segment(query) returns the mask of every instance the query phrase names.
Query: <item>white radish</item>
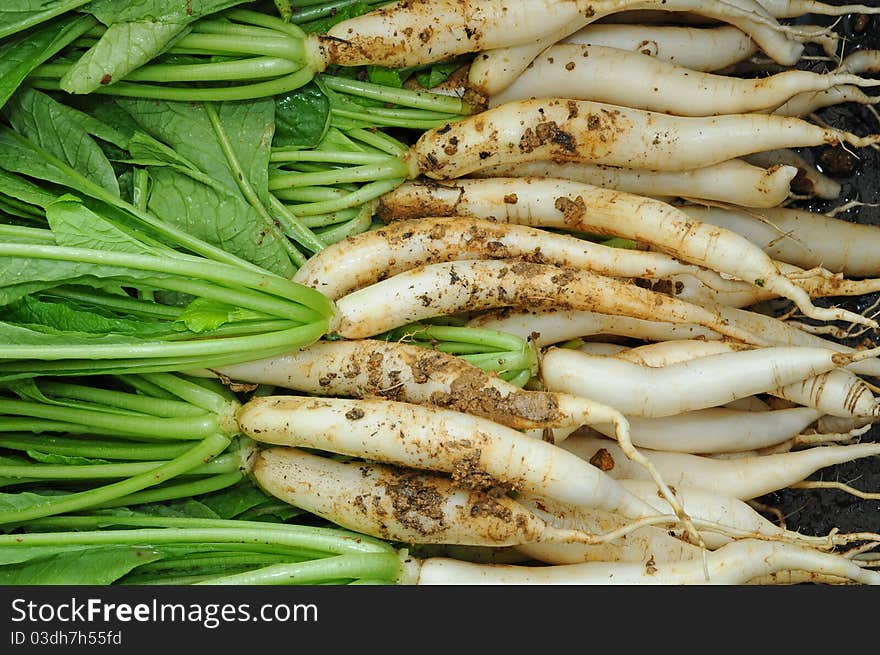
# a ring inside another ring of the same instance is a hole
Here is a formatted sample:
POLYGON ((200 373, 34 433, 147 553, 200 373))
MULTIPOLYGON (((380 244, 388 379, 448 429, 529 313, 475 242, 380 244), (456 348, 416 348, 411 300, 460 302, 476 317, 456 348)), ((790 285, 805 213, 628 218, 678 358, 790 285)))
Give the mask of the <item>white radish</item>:
POLYGON ((360 461, 340 461, 308 453, 297 448, 276 447, 258 450, 249 460, 250 472, 263 490, 287 503, 315 514, 348 529, 382 539, 412 544, 437 543, 502 547, 534 542, 565 543, 591 543, 593 539, 582 531, 551 526, 525 507, 507 496, 503 491, 466 489, 456 485, 447 477, 409 469, 360 461))
MULTIPOLYGON (((798 435, 822 415, 821 411, 808 407, 801 407, 764 411, 737 410, 724 407, 712 407, 664 417, 648 418, 628 416, 631 440, 635 446, 664 451, 707 454, 758 449, 780 444, 798 435)), ((600 424, 592 428, 608 436, 614 435, 608 427, 600 424)))
POLYGON ((402 584, 437 585, 468 584, 511 584, 630 585, 661 584, 676 585, 741 584, 782 571, 804 571, 843 578, 865 584, 880 584, 880 573, 862 567, 841 555, 821 552, 799 545, 746 539, 734 542, 707 554, 706 560, 692 560, 647 566, 643 563, 611 563, 591 562, 576 564, 543 566, 507 565, 482 565, 444 558, 408 561, 401 579, 402 584))
POLYGON ((645 243, 682 260, 756 284, 781 296, 794 300, 804 314, 822 320, 844 320, 874 326, 876 322, 845 310, 815 307, 806 292, 782 274, 772 259, 751 241, 729 230, 696 220, 676 207, 649 198, 562 179, 529 177, 523 178, 463 179, 445 184, 405 184, 383 197, 376 211, 384 219, 412 218, 421 215, 455 215, 482 218, 503 222, 621 236, 645 243))
MULTIPOLYGON (((744 500, 750 500, 801 482, 820 469, 858 459, 880 455, 880 443, 861 443, 863 444, 818 446, 796 451, 752 457, 720 458, 645 449, 641 451, 656 467, 672 487, 694 487, 744 500)), ((558 446, 597 465, 608 475, 616 479, 645 479, 642 468, 631 463, 613 440, 576 435, 572 435, 558 446)))
MULTIPOLYGON (((604 357, 566 349, 552 347, 544 352, 541 375, 547 389, 589 398, 614 407, 626 415, 648 417, 671 416, 682 412, 719 406, 738 398, 776 390, 834 369, 847 361, 841 354, 830 350, 801 347, 776 347, 709 355, 657 368, 646 367, 614 357, 604 357)), ((855 409, 861 415, 880 416, 880 407, 872 397, 863 399, 860 393, 857 399, 861 401, 855 409)))
MULTIPOLYGON (((823 174, 796 152, 790 149, 781 149, 748 155, 744 160, 759 167, 771 168, 775 166, 796 167, 797 175, 791 182, 791 189, 795 194, 828 199, 835 199, 840 196, 841 186, 838 182, 823 174)), ((746 205, 734 202, 733 204, 746 205)))
POLYGON ((571 19, 590 4, 581 0, 521 0, 513 5, 491 0, 461 2, 457 0, 406 0, 392 3, 356 17, 341 21, 327 30, 328 39, 323 39, 322 44, 332 55, 331 60, 340 65, 353 66, 375 64, 396 68, 426 64, 471 52, 532 42, 547 33, 569 23, 571 19))
MULTIPOLYGON (((694 487, 677 487, 676 490, 683 503, 686 510, 698 523, 713 524, 729 528, 732 534, 749 535, 796 543, 822 549, 827 549, 852 542, 865 540, 868 536, 864 534, 852 535, 834 533, 824 536, 810 536, 782 528, 763 517, 748 504, 742 500, 694 487)), ((668 513, 670 510, 663 500, 656 495, 656 489, 652 488, 652 483, 639 480, 620 480, 624 486, 653 506, 661 513, 668 513)), ((709 547, 716 548, 731 541, 731 537, 718 532, 711 536, 707 529, 703 533, 709 547)))
MULTIPOLYGON (((856 349, 835 341, 823 338, 792 326, 774 317, 757 312, 730 307, 719 307, 714 308, 727 320, 740 326, 745 330, 760 334, 769 343, 779 346, 802 346, 824 348, 847 354, 855 353, 856 349)), ((880 359, 863 355, 864 359, 858 359, 844 366, 851 371, 861 375, 880 376, 880 359)))
POLYGON ((537 347, 545 347, 585 336, 598 335, 612 335, 659 341, 671 339, 721 339, 720 334, 702 326, 693 324, 681 324, 632 318, 625 316, 604 314, 585 310, 512 310, 506 309, 477 314, 467 325, 506 332, 531 340, 537 347))
POLYGON ((733 290, 739 288, 714 272, 687 264, 661 253, 608 247, 571 236, 556 234, 529 226, 505 225, 483 219, 460 217, 430 217, 397 222, 353 236, 333 244, 311 257, 294 275, 293 280, 312 287, 334 300, 356 290, 418 266, 443 262, 479 259, 514 259, 579 268, 614 277, 655 279, 687 272, 712 287, 733 290))
MULTIPOLYGON (((675 274, 664 280, 651 282, 647 280, 643 283, 658 290, 669 288, 680 298, 696 304, 707 305, 717 304, 732 307, 748 307, 779 296, 768 290, 744 283, 738 285, 728 284, 726 288, 717 288, 721 285, 710 286, 688 274, 675 274)), ((822 269, 807 272, 800 268, 780 261, 777 265, 779 270, 790 278, 812 298, 836 296, 861 296, 880 291, 880 278, 853 280, 845 278, 840 274, 834 274, 822 269)))
POLYGON ((753 0, 729 0, 707 3, 696 0, 593 0, 588 11, 571 14, 570 20, 553 29, 547 29, 541 38, 521 45, 505 47, 482 52, 472 63, 469 75, 470 86, 486 96, 494 95, 514 81, 543 50, 603 17, 626 11, 647 9, 668 12, 686 11, 734 25, 749 35, 765 53, 782 65, 795 65, 805 48, 797 39, 800 34, 809 40, 808 30, 781 25, 753 0))
POLYGON ((880 226, 856 223, 804 210, 784 208, 750 210, 689 205, 679 208, 688 215, 703 222, 731 230, 748 239, 775 259, 808 269, 818 266, 853 277, 880 276, 880 226))
POLYGON ((221 377, 235 381, 276 386, 309 394, 356 397, 372 397, 434 406, 480 416, 516 429, 547 428, 612 423, 618 423, 621 418, 619 412, 582 398, 550 392, 521 389, 453 355, 414 345, 380 340, 365 339, 322 341, 303 349, 280 356, 214 369, 221 377))
POLYGON ((339 320, 336 333, 351 340, 377 335, 398 327, 433 317, 501 307, 584 309, 645 319, 698 324, 747 343, 762 345, 765 341, 758 335, 741 330, 735 325, 717 320, 714 311, 624 281, 573 268, 511 260, 473 260, 457 262, 432 264, 409 270, 348 294, 337 301, 339 320))
POLYGON ((679 171, 703 167, 764 150, 845 143, 855 147, 865 147, 880 142, 880 135, 859 136, 842 130, 818 126, 800 118, 751 113, 703 117, 681 117, 605 103, 561 98, 538 98, 510 102, 424 132, 404 157, 413 178, 420 173, 435 179, 458 178, 491 165, 544 160, 577 161, 655 170, 679 171))
POLYGON ((787 165, 774 165, 767 168, 751 165, 741 159, 734 159, 710 166, 686 171, 658 171, 583 163, 540 161, 490 167, 474 172, 472 177, 548 177, 568 179, 596 186, 644 196, 658 197, 675 196, 697 199, 712 200, 748 207, 775 207, 789 198, 791 192, 790 185, 798 173, 798 169, 787 165))
MULTIPOLYGON (((870 386, 852 372, 844 369, 836 368, 820 374, 767 390, 771 394, 805 407, 813 408, 821 414, 840 417, 880 417, 880 408, 870 386)), ((616 354, 616 358, 649 367, 664 367, 719 353, 742 351, 744 346, 725 340, 696 340, 692 341, 676 340, 647 345, 616 354)))
POLYGON ((866 87, 880 86, 880 81, 837 72, 823 74, 802 70, 789 70, 757 79, 720 75, 699 71, 651 57, 642 53, 595 45, 573 44, 557 44, 543 51, 514 82, 502 91, 489 97, 489 107, 527 99, 560 97, 591 101, 681 116, 702 117, 774 110, 800 93, 819 92, 844 84, 866 87))
POLYGON ((838 5, 810 0, 757 0, 771 15, 777 18, 793 18, 808 14, 816 14, 830 16, 841 16, 852 13, 867 14, 880 14, 880 8, 862 4, 846 4, 838 5))
POLYGON ((450 473, 454 482, 467 488, 486 489, 503 486, 557 499, 575 506, 600 508, 634 518, 650 515, 653 510, 599 470, 555 445, 531 438, 515 430, 482 418, 454 411, 390 401, 277 396, 253 398, 238 411, 238 423, 243 433, 261 443, 318 449, 401 466, 450 473))
POLYGON ((696 70, 707 71, 720 70, 743 60, 758 52, 758 45, 744 31, 729 25, 707 28, 683 27, 679 26, 593 23, 563 39, 562 43, 579 43, 604 46, 634 51, 696 70))
POLYGON ((835 70, 841 72, 846 72, 858 74, 865 73, 876 73, 880 72, 880 50, 872 49, 858 49, 853 51, 843 59, 839 66, 835 70))
MULTIPOLYGON (((698 559, 703 558, 703 550, 683 539, 670 535, 662 526, 648 525, 636 526, 624 524, 620 518, 599 511, 568 507, 563 504, 521 493, 516 500, 548 524, 558 528, 608 536, 616 533, 621 535, 614 539, 607 539, 600 543, 588 544, 536 542, 518 545, 517 550, 536 560, 550 564, 565 564, 589 561, 665 562, 698 559)), ((658 517, 672 514, 666 505, 666 512, 658 512, 658 517)))
POLYGON ((840 85, 821 91, 800 93, 794 96, 789 100, 772 111, 773 115, 797 117, 804 117, 826 107, 848 103, 857 103, 863 105, 874 105, 880 103, 878 96, 867 94, 856 85, 840 85))

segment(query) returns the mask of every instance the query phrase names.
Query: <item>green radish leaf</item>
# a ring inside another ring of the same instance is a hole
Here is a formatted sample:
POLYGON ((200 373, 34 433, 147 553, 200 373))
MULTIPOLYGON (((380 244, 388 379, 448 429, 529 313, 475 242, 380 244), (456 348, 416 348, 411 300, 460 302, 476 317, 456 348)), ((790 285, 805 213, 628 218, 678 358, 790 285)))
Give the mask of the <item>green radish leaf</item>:
POLYGON ((330 125, 330 101, 316 84, 310 83, 293 92, 276 96, 275 103, 276 125, 273 146, 281 148, 313 149, 321 142, 330 125))
POLYGON ((165 51, 179 38, 188 32, 191 23, 201 17, 242 3, 242 0, 203 0, 199 2, 172 2, 153 0, 122 4, 115 0, 95 0, 88 5, 88 11, 108 27, 98 42, 87 51, 65 74, 60 81, 61 88, 69 93, 87 94, 101 87, 123 79, 128 73, 145 64, 165 51))
POLYGON ((201 333, 215 329, 227 323, 253 316, 253 312, 247 312, 235 307, 210 299, 199 298, 192 301, 178 317, 177 322, 185 325, 187 329, 195 333, 201 333))
POLYGON ((247 511, 274 500, 267 494, 248 480, 232 487, 200 497, 199 501, 208 507, 222 519, 232 519, 247 511))
POLYGON ((77 188, 80 181, 75 178, 67 171, 55 164, 47 153, 11 129, 0 127, 0 167, 8 171, 22 174, 68 187, 77 188))
POLYGON ((50 20, 66 12, 71 11, 88 3, 91 0, 5 0, 0 7, 0 38, 20 32, 50 20))
POLYGON ((431 89, 443 83, 457 70, 461 67, 461 63, 448 63, 446 64, 439 64, 431 66, 428 70, 418 73, 416 79, 421 86, 426 89, 431 89))
MULTIPOLYGON (((176 155, 162 154, 154 144, 148 151, 146 141, 135 141, 139 154, 159 158, 164 165, 149 167, 152 185, 148 207, 154 214, 199 238, 284 277, 292 276, 294 269, 286 250, 283 233, 268 229, 258 209, 251 205, 240 189, 237 174, 229 162, 203 105, 190 103, 117 99, 117 103, 131 115, 145 132, 171 149, 176 155)), ((231 147, 248 183, 265 207, 270 200, 268 188, 269 155, 274 129, 274 103, 270 98, 253 101, 218 103, 216 110, 231 147)))
MULTIPOLYGON (((21 35, 0 44, 0 108, 4 105, 31 71, 68 45, 95 24, 94 18, 80 15, 65 17, 44 26, 37 30, 21 35)), ((2 23, 2 9, 0 9, 0 23, 2 23)))
POLYGON ((186 499, 186 500, 163 503, 151 503, 135 507, 134 514, 180 518, 215 519, 222 518, 209 507, 198 501, 193 499, 186 499))
POLYGON ((93 212, 72 195, 65 194, 46 207, 46 217, 55 236, 56 243, 60 246, 74 247, 141 254, 157 254, 156 250, 139 241, 122 230, 115 224, 93 212))
POLYGON ((371 11, 374 8, 366 2, 359 2, 342 7, 332 13, 327 17, 301 24, 299 26, 309 33, 323 34, 336 24, 348 19, 356 17, 371 11))
POLYGON ((184 330, 179 324, 171 323, 150 322, 141 318, 127 318, 82 307, 75 303, 61 300, 44 301, 28 295, 4 307, 4 320, 27 327, 44 326, 63 332, 130 335, 146 339, 153 339, 165 337, 184 330))
POLYGON ((405 71, 377 66, 367 66, 367 78, 369 82, 386 86, 397 88, 402 88, 407 75, 405 71))
POLYGON ((108 585, 139 566, 164 558, 164 554, 158 549, 148 546, 109 545, 58 553, 30 560, 23 563, 0 567, 0 584, 9 585, 108 585))
MULTIPOLYGON (((23 546, 0 548, 0 566, 6 566, 12 564, 17 564, 63 553, 67 553, 89 549, 94 546, 82 545, 44 545, 39 546, 23 546)), ((0 506, 2 506, 2 496, 11 494, 0 494, 0 506)), ((17 496, 23 494, 13 494, 17 496)))
POLYGON ((70 456, 53 453, 45 453, 28 449, 27 453, 29 457, 41 463, 67 465, 82 465, 111 464, 110 460, 83 457, 79 456, 70 456))
POLYGON ((42 188, 26 179, 5 170, 0 169, 0 193, 1 193, 26 203, 39 206, 44 209, 57 199, 57 195, 42 188))
POLYGON ((7 104, 5 109, 11 124, 17 131, 40 148, 49 153, 114 195, 119 197, 119 186, 112 166, 102 150, 80 123, 76 111, 41 92, 25 88, 16 93, 7 104))

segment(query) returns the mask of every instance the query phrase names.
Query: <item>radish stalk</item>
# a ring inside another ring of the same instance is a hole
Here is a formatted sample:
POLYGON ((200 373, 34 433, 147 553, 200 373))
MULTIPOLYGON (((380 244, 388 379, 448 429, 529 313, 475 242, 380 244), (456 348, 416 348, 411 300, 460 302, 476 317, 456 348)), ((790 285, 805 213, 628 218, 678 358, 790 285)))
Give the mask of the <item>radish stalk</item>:
POLYGON ((714 165, 686 171, 668 172, 584 163, 542 161, 493 166, 473 172, 472 177, 545 177, 560 178, 643 196, 660 197, 675 196, 696 199, 714 200, 746 207, 775 207, 788 199, 791 192, 790 185, 798 173, 798 169, 787 165, 771 165, 766 169, 748 163, 741 159, 733 159, 714 165))
POLYGON ((701 72, 654 58, 641 53, 595 45, 571 44, 556 44, 542 52, 515 81, 502 91, 489 97, 489 107, 535 98, 561 97, 591 101, 681 116, 700 117, 774 110, 801 93, 817 93, 842 85, 869 87, 880 85, 880 80, 859 77, 848 73, 818 73, 802 70, 789 70, 759 79, 740 78, 701 72))
POLYGON ((444 184, 408 183, 385 195, 376 210, 379 216, 387 220, 432 215, 436 216, 455 215, 489 219, 505 223, 523 224, 621 236, 647 243, 680 259, 756 284, 794 301, 805 315, 822 320, 842 319, 861 324, 876 324, 871 320, 847 311, 815 307, 806 292, 782 274, 774 262, 753 243, 731 231, 699 222, 675 207, 660 201, 557 178, 495 178, 479 180, 458 180, 444 184))

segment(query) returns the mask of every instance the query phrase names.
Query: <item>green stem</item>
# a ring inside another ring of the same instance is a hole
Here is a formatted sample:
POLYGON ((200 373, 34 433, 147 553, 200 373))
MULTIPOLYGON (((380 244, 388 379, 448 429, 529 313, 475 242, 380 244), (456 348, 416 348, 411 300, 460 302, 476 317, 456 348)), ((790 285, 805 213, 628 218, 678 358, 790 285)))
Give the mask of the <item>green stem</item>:
POLYGON ((461 115, 472 113, 473 109, 460 98, 431 92, 391 87, 344 77, 322 74, 320 80, 334 91, 367 98, 400 106, 437 112, 447 114, 461 115))
POLYGON ((321 238, 329 244, 332 244, 354 235, 362 233, 370 229, 372 222, 372 208, 368 205, 363 205, 357 216, 349 220, 319 232, 321 238))
POLYGON ((235 408, 229 399, 202 385, 185 379, 176 374, 166 373, 149 373, 140 376, 145 380, 167 391, 184 400, 187 406, 194 406, 210 413, 221 415, 234 411, 235 408))
POLYGON ((0 535, 0 548, 17 546, 126 544, 221 543, 289 546, 331 553, 386 553, 392 550, 391 546, 376 539, 342 529, 233 520, 160 517, 85 516, 81 517, 68 516, 28 521, 24 527, 61 526, 64 531, 8 534, 0 535), (152 526, 158 526, 121 530, 98 530, 103 526, 152 526))
POLYGON ((97 291, 92 291, 81 287, 63 286, 40 292, 44 295, 82 302, 92 305, 144 317, 169 320, 176 320, 182 312, 183 308, 153 302, 149 302, 122 295, 101 293, 97 291))
POLYGON ((409 149, 400 141, 380 130, 369 130, 361 128, 354 128, 345 131, 345 135, 395 157, 402 157, 409 149))
POLYGON ((294 186, 332 185, 344 183, 378 181, 407 176, 407 165, 398 158, 387 158, 384 163, 356 166, 311 173, 296 173, 279 174, 269 177, 269 189, 273 191, 283 188, 294 186))
POLYGON ((296 213, 302 217, 330 213, 354 207, 358 207, 378 198, 401 185, 406 179, 399 177, 371 182, 363 185, 358 189, 347 194, 337 199, 310 203, 303 203, 295 206, 296 213))
POLYGON ((393 553, 343 554, 342 555, 303 562, 272 565, 251 571, 219 577, 203 581, 197 584, 224 585, 291 585, 314 584, 324 581, 366 578, 396 580, 400 574, 401 566, 399 556, 393 553))
POLYGON ((0 448, 26 451, 30 450, 60 455, 117 460, 150 461, 172 459, 189 450, 192 446, 187 443, 132 443, 90 439, 28 434, 2 434, 0 438, 0 448))
MULTIPOLYGON (((177 361, 185 358, 191 362, 190 368, 217 366, 224 355, 234 355, 238 362, 255 351, 262 352, 277 350, 292 350, 303 347, 323 336, 329 326, 326 319, 272 333, 247 336, 177 342, 164 341, 80 346, 41 346, 15 345, 5 346, 3 356, 13 360, 27 359, 48 360, 73 359, 82 362, 85 357, 93 359, 119 359, 124 362, 136 359, 149 359, 164 360, 170 364, 161 364, 162 368, 124 370, 112 369, 115 373, 168 371, 167 365, 175 366, 177 361)), ((21 370, 16 362, 10 362, 0 370, 21 370)), ((38 368, 35 362, 25 363, 25 370, 29 364, 37 374, 38 368)), ((159 361, 149 362, 152 367, 160 365, 159 361)), ((57 365, 48 370, 57 370, 57 365)))
POLYGON ((23 239, 42 242, 48 245, 54 244, 55 240, 54 236, 50 230, 43 228, 39 228, 6 224, 0 225, 0 238, 13 241, 23 239))
POLYGON ((244 170, 240 164, 231 143, 212 103, 205 103, 204 108, 226 159, 233 173, 240 191, 247 201, 262 219, 267 232, 274 234, 285 247, 285 251, 292 262, 298 267, 303 265, 306 259, 286 237, 281 233, 272 217, 250 183, 244 170))
MULTIPOLYGON (((155 478, 154 472, 173 461, 129 462, 105 464, 69 465, 39 464, 0 465, 0 477, 62 481, 73 480, 91 480, 113 478, 127 478, 143 476, 155 478)), ((239 463, 237 454, 203 461, 190 461, 190 465, 185 469, 174 468, 175 476, 184 472, 195 475, 226 473, 237 470, 239 463)), ((229 437, 220 435, 229 445, 229 437)), ((156 482, 168 479, 163 477, 156 482)))
POLYGON ((84 424, 43 419, 37 420, 29 418, 0 417, 0 433, 27 431, 35 433, 49 432, 118 437, 123 438, 138 439, 144 437, 142 435, 120 431, 114 427, 105 428, 84 424))
MULTIPOLYGON (((207 87, 183 86, 179 87, 145 83, 120 81, 113 84, 99 87, 90 93, 124 97, 185 102, 214 101, 238 101, 269 97, 290 92, 303 86, 313 79, 315 71, 312 67, 304 66, 296 71, 267 81, 248 84, 207 87)), ((57 80, 44 78, 28 78, 29 83, 35 88, 51 91, 58 91, 62 90, 57 80)))
POLYGON ((216 457, 230 444, 230 439, 223 435, 215 434, 208 437, 182 455, 160 466, 121 481, 86 491, 59 497, 51 497, 38 506, 20 510, 0 511, 0 524, 19 523, 57 514, 81 510, 143 489, 162 482, 200 466, 216 457))
POLYGON ((138 435, 163 439, 189 440, 202 438, 206 434, 210 434, 218 429, 217 415, 205 414, 190 417, 158 418, 137 414, 109 414, 105 412, 12 399, 0 399, 0 412, 21 417, 25 416, 116 430, 129 435, 138 435))
POLYGON ((230 487, 243 479, 243 475, 239 470, 193 481, 188 481, 126 495, 116 499, 94 505, 90 509, 104 509, 120 507, 130 507, 136 505, 180 499, 188 499, 198 495, 214 492, 230 487))
POLYGON ((284 32, 293 37, 303 39, 307 37, 306 33, 296 25, 282 20, 264 13, 238 8, 227 10, 226 16, 233 20, 248 24, 262 27, 279 32, 284 32))
MULTIPOLYGON (((169 345, 183 345, 164 342, 152 344, 134 353, 144 355, 147 359, 124 357, 131 352, 131 347, 124 347, 118 350, 88 351, 111 360, 98 362, 93 358, 81 359, 86 353, 76 349, 61 353, 63 361, 34 361, 35 354, 40 352, 40 348, 16 350, 27 360, 0 361, 0 377, 6 380, 25 379, 41 375, 58 375, 141 374, 155 372, 184 371, 224 366, 276 356, 308 346, 324 336, 330 327, 326 320, 312 324, 268 334, 260 334, 234 339, 224 339, 221 344, 215 341, 213 349, 192 353, 184 352, 168 355, 169 345)), ((120 430, 121 435, 129 432, 120 430)))
POLYGON ((258 55, 283 58, 304 65, 308 63, 303 39, 279 34, 272 38, 263 38, 255 39, 250 36, 238 36, 232 35, 199 33, 194 31, 178 39, 168 51, 173 53, 200 52, 222 55, 258 55))
POLYGON ((0 243, 0 257, 17 257, 80 262, 148 271, 184 279, 204 280, 227 288, 231 285, 259 290, 303 305, 328 318, 336 313, 332 302, 318 291, 258 268, 257 271, 243 270, 238 266, 206 261, 199 257, 194 257, 179 253, 167 256, 149 255, 69 247, 8 243, 0 243))
POLYGON ((270 155, 270 162, 318 162, 355 165, 385 164, 389 159, 388 155, 374 153, 362 152, 331 151, 319 150, 305 150, 273 149, 270 155))
POLYGON ((280 224, 286 235, 291 237, 314 253, 321 251, 326 245, 325 241, 316 234, 299 219, 294 212, 270 193, 270 208, 274 216, 280 224))
POLYGON ((49 396, 85 401, 140 413, 149 416, 155 416, 168 418, 188 416, 199 416, 204 414, 204 410, 209 408, 196 407, 187 402, 148 397, 121 391, 100 388, 91 385, 73 384, 63 382, 45 381, 40 381, 38 385, 43 393, 49 396))

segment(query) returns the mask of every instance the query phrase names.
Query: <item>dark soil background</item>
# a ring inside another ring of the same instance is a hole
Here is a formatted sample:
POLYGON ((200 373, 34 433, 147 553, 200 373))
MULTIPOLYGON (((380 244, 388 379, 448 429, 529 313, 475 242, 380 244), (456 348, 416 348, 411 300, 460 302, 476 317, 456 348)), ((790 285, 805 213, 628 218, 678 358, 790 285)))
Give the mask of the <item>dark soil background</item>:
MULTIPOLYGON (((864 500, 836 490, 803 490, 787 489, 761 497, 759 501, 782 512, 787 528, 811 535, 827 534, 834 527, 842 532, 863 531, 880 532, 880 500, 864 500)), ((844 186, 838 200, 804 203, 792 205, 816 211, 828 211, 850 200, 873 204, 880 203, 880 151, 870 148, 862 149, 851 155, 840 148, 819 147, 799 150, 802 155, 844 186), (838 159, 844 164, 841 171, 831 163, 838 159)), ((880 493, 880 456, 826 468, 813 475, 810 479, 843 482, 863 491, 880 493)), ((857 49, 880 49, 880 16, 873 17, 848 15, 837 21, 834 27, 844 39, 843 53, 848 54, 857 49)), ((831 125, 862 135, 880 132, 880 122, 868 109, 859 105, 847 104, 821 110, 816 114, 831 125)), ((839 214, 839 218, 856 222, 880 226, 880 207, 858 207, 839 214)), ((857 299, 828 299, 833 303, 857 311, 863 311, 879 299, 877 293, 857 299)), ((880 334, 873 330, 848 343, 854 346, 865 341, 880 343, 880 334)), ((836 22, 835 18, 810 16, 796 22, 828 25, 836 22)), ((880 441, 880 424, 876 424, 869 432, 861 437, 861 441, 880 441)), ((832 63, 811 62, 803 67, 819 71, 833 67, 832 63)), ((880 0, 865 0, 868 6, 880 6, 880 0)), ((809 54, 823 54, 810 47, 809 54)), ((877 90, 866 89, 867 94, 878 94, 877 90)), ((880 380, 874 379, 869 381, 880 386, 880 380)), ((831 4, 844 4, 843 2, 831 0, 831 4)))

